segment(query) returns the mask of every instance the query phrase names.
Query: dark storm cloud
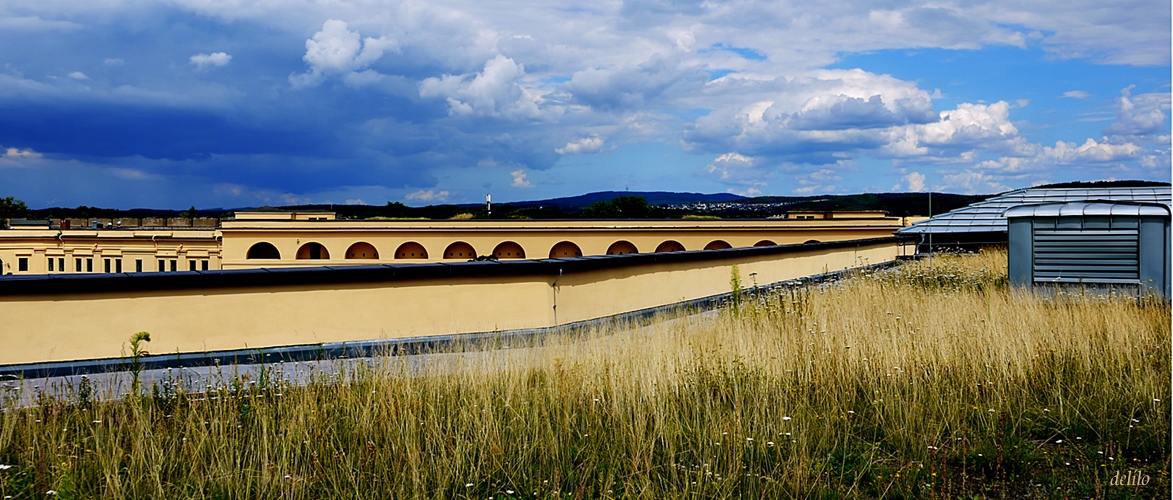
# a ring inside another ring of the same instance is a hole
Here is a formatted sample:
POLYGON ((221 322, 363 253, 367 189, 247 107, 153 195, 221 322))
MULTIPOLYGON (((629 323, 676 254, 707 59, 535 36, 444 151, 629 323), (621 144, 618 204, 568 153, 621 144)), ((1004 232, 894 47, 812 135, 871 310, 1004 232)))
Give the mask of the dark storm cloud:
MULTIPOLYGON (((719 156, 745 159, 738 185, 766 189, 767 166, 787 162, 837 166, 868 157, 889 161, 970 162, 1002 156, 1003 164, 1051 165, 1022 159, 1059 155, 1021 136, 1011 115, 1028 96, 966 95, 942 105, 935 88, 921 88, 917 76, 973 68, 916 68, 894 78, 886 67, 825 70, 839 55, 891 49, 1029 47, 1063 58, 1089 58, 1105 64, 1169 65, 1168 4, 1137 0, 1111 6, 1087 0, 983 3, 944 1, 927 7, 880 1, 771 2, 638 0, 588 5, 540 3, 509 10, 488 2, 355 2, 171 0, 13 0, 0 4, 0 168, 40 198, 51 199, 52 182, 38 182, 38 177, 85 175, 95 191, 135 188, 165 194, 199 193, 227 204, 279 200, 371 198, 368 203, 445 191, 453 202, 481 197, 485 185, 507 186, 518 177, 535 193, 577 177, 566 169, 601 170, 627 151, 655 144, 706 163, 719 156)), ((1106 156, 1144 165, 1167 165, 1168 151, 1156 139, 1167 134, 1168 104, 1152 82, 1116 103, 1117 121, 1106 129, 1117 149, 1133 153, 1106 156)), ((685 176, 675 160, 650 156, 635 163, 654 188, 671 188, 685 176)), ((1067 118, 1056 118, 1054 134, 1080 145, 1088 138, 1061 131, 1067 118)), ((601 189, 605 179, 587 176, 591 183, 575 190, 601 189)), ((905 174, 886 171, 868 173, 892 181, 905 174)), ((835 175, 820 174, 819 185, 829 185, 835 175)), ((701 189, 724 189, 720 180, 701 189)))
POLYGON ((95 103, 72 106, 0 103, 0 141, 7 145, 16 145, 49 154, 109 157, 141 156, 146 158, 178 160, 209 157, 218 154, 275 154, 324 156, 342 149, 335 138, 301 128, 284 129, 268 122, 263 125, 239 123, 214 113, 177 109, 142 107, 95 103))

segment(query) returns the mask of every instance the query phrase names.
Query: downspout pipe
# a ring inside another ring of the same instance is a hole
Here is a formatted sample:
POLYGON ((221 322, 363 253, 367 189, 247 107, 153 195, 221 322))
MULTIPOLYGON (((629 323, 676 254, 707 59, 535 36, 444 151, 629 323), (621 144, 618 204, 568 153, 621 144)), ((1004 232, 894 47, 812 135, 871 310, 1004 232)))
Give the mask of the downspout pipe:
POLYGON ((561 278, 563 274, 563 270, 559 267, 558 273, 558 277, 551 284, 553 291, 553 302, 554 324, 555 327, 559 325, 557 314, 557 285, 561 278))

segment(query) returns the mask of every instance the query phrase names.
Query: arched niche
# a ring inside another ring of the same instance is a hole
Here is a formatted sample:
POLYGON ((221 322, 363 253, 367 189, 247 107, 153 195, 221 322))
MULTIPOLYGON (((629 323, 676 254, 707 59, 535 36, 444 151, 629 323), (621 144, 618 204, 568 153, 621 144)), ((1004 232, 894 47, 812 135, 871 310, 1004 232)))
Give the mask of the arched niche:
POLYGON ((763 240, 754 244, 754 247, 776 246, 776 243, 772 241, 768 240, 763 240))
POLYGON ((427 259, 428 255, 426 249, 420 244, 416 242, 406 242, 399 246, 396 251, 395 256, 396 259, 427 259))
POLYGON ((477 256, 473 247, 467 243, 463 242, 454 242, 447 247, 444 252, 444 259, 459 259, 466 260, 475 259, 477 256))
POLYGON ((347 259, 378 259, 379 257, 377 249, 372 244, 365 242, 356 242, 347 249, 345 257, 347 259))
POLYGON ((733 248, 730 244, 722 240, 714 240, 706 245, 703 250, 715 250, 726 249, 733 248))
POLYGON ((549 254, 549 258, 558 258, 577 257, 582 256, 581 250, 577 244, 569 241, 564 241, 558 243, 552 247, 549 254))
POLYGON ((492 255, 498 259, 525 259, 525 254, 524 249, 517 243, 511 241, 507 241, 501 243, 494 248, 492 255))
POLYGON ((608 255, 618 255, 638 253, 638 251, 635 245, 627 241, 618 241, 610 245, 606 253, 608 255))
POLYGON ((685 251, 684 247, 680 242, 669 240, 662 243, 656 248, 655 252, 659 253, 668 252, 674 252, 685 251))
POLYGON ((246 255, 246 259, 281 259, 280 254, 277 248, 269 242, 259 242, 252 245, 249 249, 246 255))
POLYGON ((296 255, 296 259, 301 260, 322 260, 329 259, 329 253, 325 246, 315 242, 309 242, 302 245, 298 250, 296 255))

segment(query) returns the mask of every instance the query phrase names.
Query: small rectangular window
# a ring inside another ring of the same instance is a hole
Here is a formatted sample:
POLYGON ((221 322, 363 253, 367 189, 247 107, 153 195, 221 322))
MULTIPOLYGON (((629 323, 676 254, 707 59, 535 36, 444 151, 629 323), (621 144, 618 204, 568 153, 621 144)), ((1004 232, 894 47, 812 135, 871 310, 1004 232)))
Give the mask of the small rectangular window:
POLYGON ((161 259, 160 258, 157 262, 158 266, 158 272, 164 272, 165 270, 165 261, 161 259))
POLYGON ((93 272, 93 258, 86 258, 86 272, 91 273, 93 272))
POLYGON ((170 271, 172 272, 176 272, 177 270, 177 261, 176 259, 172 259, 171 261, 170 259, 170 271))
POLYGON ((115 272, 118 273, 122 273, 122 263, 121 259, 116 259, 115 262, 115 272))
POLYGON ((209 268, 209 261, 207 260, 202 260, 201 263, 201 270, 207 271, 209 268))
POLYGON ((189 265, 189 269, 190 271, 194 271, 196 270, 196 266, 197 264, 195 260, 190 260, 188 261, 189 265))
POLYGON ((105 259, 104 260, 104 272, 106 273, 110 273, 111 271, 111 259, 107 258, 105 259))
POLYGON ((55 271, 55 261, 53 258, 49 258, 48 261, 48 271, 51 272, 55 271))
POLYGON ((58 257, 58 268, 61 272, 65 272, 66 268, 65 263, 65 259, 64 257, 60 257, 59 259, 58 257))
POLYGON ((18 259, 18 271, 23 272, 28 272, 28 258, 22 257, 18 259))
POLYGON ((82 258, 75 258, 75 271, 79 273, 82 272, 83 267, 82 266, 82 258))
POLYGON ((143 261, 140 259, 136 259, 136 270, 135 272, 139 273, 143 272, 143 261))

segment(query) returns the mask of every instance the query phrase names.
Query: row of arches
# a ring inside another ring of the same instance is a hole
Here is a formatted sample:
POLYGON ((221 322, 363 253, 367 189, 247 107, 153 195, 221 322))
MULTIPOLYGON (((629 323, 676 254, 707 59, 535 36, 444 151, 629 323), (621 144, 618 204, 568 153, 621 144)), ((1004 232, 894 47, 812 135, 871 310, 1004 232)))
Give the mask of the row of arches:
MULTIPOLYGON (((322 244, 315 242, 307 242, 299 247, 295 255, 297 260, 327 260, 331 258, 328 249, 322 244)), ((473 246, 460 240, 447 246, 443 254, 443 259, 452 260, 468 260, 478 258, 473 246)), ((372 244, 365 242, 357 242, 348 247, 344 255, 344 259, 375 260, 379 259, 379 252, 372 244)), ((517 242, 507 241, 497 245, 490 254, 497 259, 526 259, 526 252, 517 242)), ((258 242, 250 247, 246 255, 247 259, 276 260, 281 258, 280 252, 273 244, 266 242, 258 242)), ((394 253, 395 259, 428 259, 429 255, 424 246, 416 242, 407 242, 400 245, 394 253)), ((570 241, 563 241, 554 245, 549 252, 548 258, 558 258, 581 257, 583 253, 578 245, 570 241)), ((639 253, 638 247, 628 241, 622 240, 611 244, 607 250, 605 255, 619 255, 639 253)), ((685 246, 675 240, 668 240, 659 244, 653 252, 657 253, 686 251, 685 246)), ((703 250, 714 250, 733 248, 730 244, 722 240, 714 240, 705 246, 703 250)), ((763 240, 753 245, 756 247, 776 245, 773 241, 763 240)))

